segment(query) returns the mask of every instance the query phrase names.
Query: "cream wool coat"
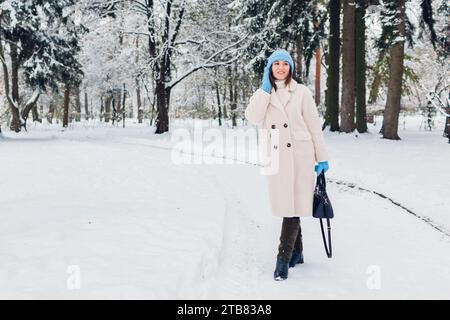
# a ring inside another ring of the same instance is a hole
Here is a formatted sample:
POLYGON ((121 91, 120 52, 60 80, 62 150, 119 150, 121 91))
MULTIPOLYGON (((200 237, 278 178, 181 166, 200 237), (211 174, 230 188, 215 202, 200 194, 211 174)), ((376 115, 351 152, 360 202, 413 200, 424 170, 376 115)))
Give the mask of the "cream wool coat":
POLYGON ((317 109, 310 90, 305 86, 292 79, 287 88, 289 95, 285 107, 273 88, 270 95, 260 88, 253 94, 245 111, 245 116, 251 124, 262 125, 263 141, 267 141, 265 153, 269 158, 277 157, 278 168, 274 173, 267 175, 270 201, 272 214, 279 217, 312 216, 313 190, 314 192, 316 174, 314 170, 315 162, 329 161, 317 109))

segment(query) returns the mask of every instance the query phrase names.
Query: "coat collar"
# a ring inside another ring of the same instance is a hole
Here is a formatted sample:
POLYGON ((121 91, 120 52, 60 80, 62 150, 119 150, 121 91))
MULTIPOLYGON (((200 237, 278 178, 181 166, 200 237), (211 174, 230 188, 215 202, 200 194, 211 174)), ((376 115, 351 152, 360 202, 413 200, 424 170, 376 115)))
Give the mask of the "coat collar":
MULTIPOLYGON (((274 88, 272 88, 271 95, 271 103, 283 113, 286 118, 287 118, 283 105, 274 88)), ((290 93, 289 98, 290 99, 286 102, 289 103, 293 93, 297 87, 298 85, 298 83, 293 79, 292 79, 288 86, 288 90, 290 93)))
POLYGON ((297 88, 298 83, 295 81, 297 80, 291 79, 291 81, 288 86, 288 91, 292 92, 296 90, 295 89, 297 88))
MULTIPOLYGON (((291 92, 295 91, 295 88, 296 90, 298 84, 296 80, 292 79, 291 80, 287 87, 289 92, 291 92)), ((275 93, 275 89, 273 87, 271 93, 275 93)))

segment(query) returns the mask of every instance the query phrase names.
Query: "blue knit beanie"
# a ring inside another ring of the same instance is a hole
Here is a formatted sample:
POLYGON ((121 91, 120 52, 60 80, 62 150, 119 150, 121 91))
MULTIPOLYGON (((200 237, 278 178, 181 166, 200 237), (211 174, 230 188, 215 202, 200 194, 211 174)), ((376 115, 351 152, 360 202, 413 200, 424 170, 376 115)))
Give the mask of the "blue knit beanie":
POLYGON ((285 61, 289 63, 291 69, 292 75, 294 75, 295 69, 293 60, 289 53, 285 50, 275 50, 269 57, 267 63, 267 67, 270 68, 275 61, 285 61))

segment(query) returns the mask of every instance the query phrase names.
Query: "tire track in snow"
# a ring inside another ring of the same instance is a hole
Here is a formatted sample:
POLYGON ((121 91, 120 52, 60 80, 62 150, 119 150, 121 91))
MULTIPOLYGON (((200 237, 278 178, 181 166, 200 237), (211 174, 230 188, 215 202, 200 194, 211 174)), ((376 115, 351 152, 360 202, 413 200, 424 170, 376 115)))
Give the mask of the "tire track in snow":
POLYGON ((255 296, 257 288, 258 270, 255 251, 256 245, 256 241, 249 231, 255 227, 251 217, 243 210, 240 199, 240 195, 236 193, 230 185, 226 185, 213 173, 194 167, 199 173, 208 179, 220 195, 224 198, 225 208, 225 213, 223 231, 222 246, 218 257, 219 263, 215 277, 211 279, 210 290, 210 298, 218 299, 222 298, 237 297, 245 298, 255 296))
MULTIPOLYGON (((216 193, 222 198, 225 209, 223 220, 221 245, 219 249, 202 254, 199 261, 194 268, 189 269, 179 285, 185 295, 192 297, 197 296, 202 299, 213 298, 217 299, 226 298, 247 298, 257 295, 259 270, 255 250, 257 242, 251 231, 256 229, 256 224, 243 205, 242 195, 235 191, 230 183, 217 175, 218 169, 212 166, 199 166, 194 164, 189 166, 196 173, 192 176, 201 176, 207 180, 216 193), (204 275, 204 269, 208 269, 204 275)), ((122 138, 107 141, 111 144, 117 144, 133 145, 172 152, 173 148, 136 142, 124 142, 122 138)), ((195 153, 188 153, 195 156, 195 153)))
MULTIPOLYGON (((404 205, 394 200, 390 197, 382 193, 377 191, 364 188, 357 186, 355 183, 338 180, 327 178, 327 182, 333 183, 344 186, 348 188, 355 189, 366 192, 370 193, 376 196, 387 200, 394 205, 400 208, 405 212, 412 215, 416 218, 422 221, 427 224, 434 229, 444 235, 450 238, 450 231, 443 227, 439 225, 429 217, 420 214, 415 212, 408 208, 404 205)), ((251 165, 256 166, 261 166, 260 164, 252 162, 245 160, 241 160, 224 156, 213 156, 209 155, 205 157, 234 161, 251 165)), ((118 141, 116 142, 128 144, 144 145, 149 147, 154 148, 170 151, 174 150, 172 147, 168 147, 160 146, 144 143, 145 144, 133 142, 126 142, 118 141)), ((182 153, 196 156, 200 155, 193 152, 189 152, 179 151, 182 153)))
POLYGON ((385 199, 389 201, 394 205, 402 209, 408 213, 421 220, 426 223, 439 232, 443 234, 448 237, 450 237, 450 233, 443 228, 439 226, 430 218, 419 214, 414 212, 406 207, 400 203, 395 201, 390 197, 376 191, 356 186, 355 184, 339 180, 330 179, 330 182, 338 185, 342 185, 346 187, 373 194, 381 198, 385 199))

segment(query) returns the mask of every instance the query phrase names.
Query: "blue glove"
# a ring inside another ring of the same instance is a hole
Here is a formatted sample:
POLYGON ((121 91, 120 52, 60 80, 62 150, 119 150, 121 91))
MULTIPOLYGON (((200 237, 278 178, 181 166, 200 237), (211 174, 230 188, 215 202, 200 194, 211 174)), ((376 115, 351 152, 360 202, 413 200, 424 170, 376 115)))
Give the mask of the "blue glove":
POLYGON ((264 70, 264 74, 262 84, 262 89, 266 92, 270 94, 272 90, 272 85, 270 81, 270 80, 271 64, 269 65, 267 65, 264 70))
POLYGON ((318 176, 323 170, 325 174, 325 172, 329 169, 328 161, 323 161, 325 162, 319 162, 318 165, 315 166, 315 171, 317 174, 318 176))

